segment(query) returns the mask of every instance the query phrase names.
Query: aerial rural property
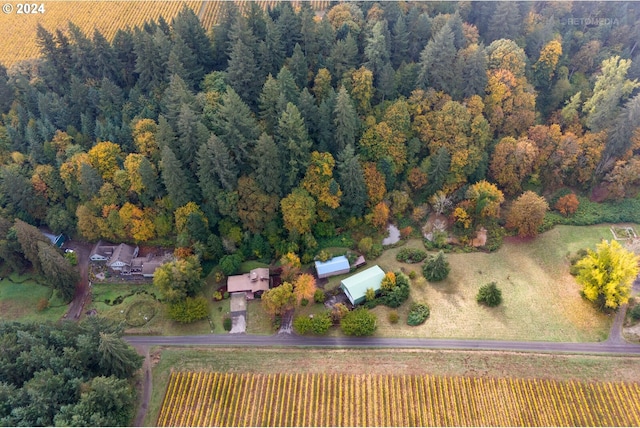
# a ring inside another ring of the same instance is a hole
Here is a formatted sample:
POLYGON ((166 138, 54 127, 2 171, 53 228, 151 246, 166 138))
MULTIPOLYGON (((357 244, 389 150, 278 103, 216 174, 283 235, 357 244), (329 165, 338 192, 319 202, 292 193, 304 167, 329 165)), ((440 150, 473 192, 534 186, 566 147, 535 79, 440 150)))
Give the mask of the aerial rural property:
POLYGON ((0 426, 363 426, 640 426, 640 4, 633 2, 227 0, 7 1, 0 15, 0 426))

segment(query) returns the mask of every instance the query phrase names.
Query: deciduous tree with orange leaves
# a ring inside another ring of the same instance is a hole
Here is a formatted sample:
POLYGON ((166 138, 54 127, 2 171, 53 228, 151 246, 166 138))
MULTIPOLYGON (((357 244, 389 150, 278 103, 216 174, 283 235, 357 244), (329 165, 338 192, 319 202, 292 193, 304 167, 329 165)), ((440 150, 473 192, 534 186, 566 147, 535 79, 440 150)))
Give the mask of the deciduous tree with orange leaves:
POLYGON ((515 200, 512 205, 507 216, 506 228, 515 230, 520 237, 532 237, 538 235, 538 228, 542 225, 544 218, 546 212, 549 208, 548 204, 544 197, 538 195, 531 191, 526 191, 515 200))

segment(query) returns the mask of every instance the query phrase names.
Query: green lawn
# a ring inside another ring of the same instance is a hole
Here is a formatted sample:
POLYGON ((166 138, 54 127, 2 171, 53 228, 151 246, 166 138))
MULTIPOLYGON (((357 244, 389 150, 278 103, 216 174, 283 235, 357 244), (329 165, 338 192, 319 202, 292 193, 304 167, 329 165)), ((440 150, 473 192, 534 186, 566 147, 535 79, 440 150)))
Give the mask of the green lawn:
POLYGON ((245 261, 241 263, 238 274, 247 273, 248 273, 252 270, 258 268, 265 268, 270 266, 268 264, 253 260, 249 260, 251 261, 245 261))
MULTIPOLYGON (((384 270, 415 270, 418 274, 412 285, 410 301, 398 309, 400 323, 393 325, 387 321, 388 307, 378 307, 373 310, 378 316, 378 336, 494 339, 499 340, 529 340, 574 342, 603 340, 607 337, 612 317, 601 314, 580 296, 580 288, 569 272, 569 255, 584 247, 594 248, 601 239, 612 239, 608 224, 590 227, 558 226, 534 239, 526 240, 507 240, 501 249, 494 253, 447 254, 452 269, 449 278, 439 283, 429 283, 422 277, 421 264, 411 265, 397 262, 395 257, 400 248, 389 249, 378 259, 368 264, 378 263, 384 270), (479 286, 495 280, 503 295, 503 304, 496 308, 487 308, 476 303, 475 298, 479 286), (411 301, 424 302, 431 307, 431 315, 424 325, 413 327, 406 326, 406 318, 411 301)), ((418 239, 407 242, 407 247, 424 248, 418 239)))
POLYGON ((34 322, 57 321, 62 318, 68 306, 58 298, 56 293, 53 293, 51 288, 40 284, 34 279, 27 275, 20 276, 11 274, 9 278, 3 278, 0 282, 0 320, 7 320, 25 322, 34 322), (38 302, 42 299, 47 299, 49 302, 49 308, 39 311, 37 310, 38 302))
MULTIPOLYGON (((186 335, 220 333, 224 333, 223 324, 223 317, 229 313, 229 298, 218 302, 210 301, 210 320, 204 320, 189 324, 183 324, 177 323, 168 318, 167 309, 165 305, 156 300, 153 295, 159 296, 153 285, 149 284, 121 283, 111 284, 93 284, 93 296, 91 308, 96 309, 99 316, 103 316, 118 322, 125 323, 127 334, 171 335, 186 335), (155 313, 143 327, 131 327, 126 322, 127 312, 132 305, 139 304, 139 302, 146 302, 155 309, 155 313), (112 304, 115 298, 124 297, 120 304, 112 304), (105 299, 111 300, 111 304, 105 303, 105 299)), ((205 295, 210 299, 210 293, 205 295)))

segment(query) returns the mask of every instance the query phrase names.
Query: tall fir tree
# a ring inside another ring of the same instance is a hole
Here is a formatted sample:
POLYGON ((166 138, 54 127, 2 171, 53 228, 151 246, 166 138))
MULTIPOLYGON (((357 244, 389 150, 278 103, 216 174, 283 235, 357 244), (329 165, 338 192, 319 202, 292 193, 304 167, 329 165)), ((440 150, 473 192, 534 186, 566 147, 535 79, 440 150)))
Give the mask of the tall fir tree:
POLYGON ((361 164, 352 144, 348 144, 338 157, 337 170, 337 178, 343 193, 342 202, 342 206, 350 216, 359 217, 363 215, 367 200, 367 189, 361 164))
POLYGON ((288 193, 299 182, 307 167, 310 154, 311 143, 309 139, 306 127, 298 109, 293 103, 288 103, 279 120, 277 131, 277 141, 284 160, 283 165, 285 169, 284 193, 288 193))
POLYGON ((163 181, 169 197, 173 203, 175 208, 185 205, 188 201, 197 201, 193 189, 192 183, 189 183, 188 179, 184 171, 184 167, 177 158, 169 146, 164 146, 161 152, 161 173, 163 181))
POLYGON ((332 154, 340 153, 349 144, 354 145, 356 140, 359 126, 356 111, 351 98, 345 87, 343 85, 338 92, 334 113, 335 135, 335 145, 332 149, 332 154))

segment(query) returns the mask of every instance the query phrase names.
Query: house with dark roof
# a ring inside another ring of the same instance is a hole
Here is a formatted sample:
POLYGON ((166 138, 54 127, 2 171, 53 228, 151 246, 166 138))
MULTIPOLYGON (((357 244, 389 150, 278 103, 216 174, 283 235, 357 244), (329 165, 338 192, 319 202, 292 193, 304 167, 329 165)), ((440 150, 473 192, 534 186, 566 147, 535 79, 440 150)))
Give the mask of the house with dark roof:
POLYGON ((135 247, 122 243, 115 247, 110 258, 107 262, 108 267, 114 270, 120 271, 123 273, 130 273, 133 258, 137 257, 139 250, 138 246, 135 247))
POLYGON ((90 254, 90 260, 96 262, 108 261, 111 257, 115 248, 115 245, 106 244, 100 239, 94 246, 90 254))

